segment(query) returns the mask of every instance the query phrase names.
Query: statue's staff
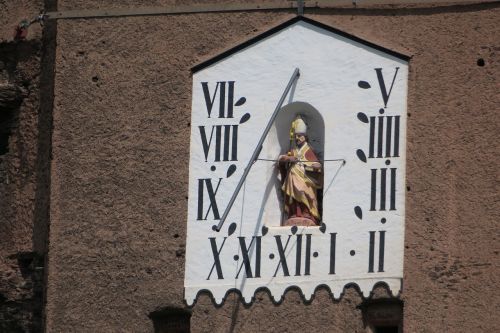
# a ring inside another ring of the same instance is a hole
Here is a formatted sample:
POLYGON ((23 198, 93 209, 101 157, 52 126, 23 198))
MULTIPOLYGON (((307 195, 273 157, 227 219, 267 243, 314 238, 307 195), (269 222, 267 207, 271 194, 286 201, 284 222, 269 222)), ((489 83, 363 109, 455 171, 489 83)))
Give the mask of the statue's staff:
MULTIPOLYGON (((288 148, 287 156, 291 156, 294 147, 295 139, 295 126, 296 122, 294 121, 293 121, 289 131, 289 150, 288 148)), ((293 162, 289 160, 288 161, 276 160, 276 162, 281 163, 286 163, 285 165, 286 171, 283 171, 280 167, 279 170, 281 174, 281 187, 285 183, 288 172, 291 167, 293 162)), ((283 199, 281 212, 280 225, 284 220, 285 211, 286 203, 286 196, 287 195, 283 194, 283 199)), ((267 159, 263 159, 261 160, 265 160, 267 159)), ((299 161, 294 161, 297 162, 299 161)))

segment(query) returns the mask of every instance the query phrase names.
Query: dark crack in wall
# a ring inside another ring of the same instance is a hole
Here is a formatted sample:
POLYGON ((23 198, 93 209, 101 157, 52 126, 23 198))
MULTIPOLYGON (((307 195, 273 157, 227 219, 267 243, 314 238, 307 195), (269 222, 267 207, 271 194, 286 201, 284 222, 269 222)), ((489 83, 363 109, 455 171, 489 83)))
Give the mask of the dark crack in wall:
POLYGON ((46 24, 42 35, 40 26, 36 25, 31 26, 27 39, 15 43, 9 35, 9 31, 14 32, 12 22, 18 22, 22 19, 34 17, 42 7, 44 3, 37 1, 0 2, 0 7, 5 10, 2 14, 2 42, 0 42, 0 332, 43 332, 43 311, 45 287, 45 264, 49 218, 50 180, 50 159, 53 89, 53 65, 55 50, 55 23, 46 24))

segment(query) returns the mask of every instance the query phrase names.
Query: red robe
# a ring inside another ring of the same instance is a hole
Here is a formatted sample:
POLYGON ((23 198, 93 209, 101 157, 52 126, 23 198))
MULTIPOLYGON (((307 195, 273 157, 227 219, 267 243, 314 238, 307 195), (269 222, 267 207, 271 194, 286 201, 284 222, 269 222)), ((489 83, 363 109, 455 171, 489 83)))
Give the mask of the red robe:
POLYGON ((312 220, 315 224, 319 224, 321 218, 318 206, 317 190, 322 188, 322 184, 321 169, 313 168, 313 164, 320 162, 314 152, 306 141, 300 148, 294 148, 290 153, 297 158, 297 162, 290 162, 280 163, 280 169, 283 182, 282 189, 284 196, 284 208, 288 218, 301 217, 312 220))

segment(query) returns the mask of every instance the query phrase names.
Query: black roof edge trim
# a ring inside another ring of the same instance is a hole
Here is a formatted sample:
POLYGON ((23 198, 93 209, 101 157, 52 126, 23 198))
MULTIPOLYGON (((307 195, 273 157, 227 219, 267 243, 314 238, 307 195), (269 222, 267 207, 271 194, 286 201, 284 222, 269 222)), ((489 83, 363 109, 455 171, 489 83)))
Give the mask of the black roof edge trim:
POLYGON ((370 42, 343 31, 303 16, 297 16, 248 40, 217 55, 194 66, 190 69, 193 73, 197 72, 249 46, 278 32, 279 31, 300 21, 302 21, 331 32, 377 50, 405 61, 410 61, 411 56, 397 52, 370 42))

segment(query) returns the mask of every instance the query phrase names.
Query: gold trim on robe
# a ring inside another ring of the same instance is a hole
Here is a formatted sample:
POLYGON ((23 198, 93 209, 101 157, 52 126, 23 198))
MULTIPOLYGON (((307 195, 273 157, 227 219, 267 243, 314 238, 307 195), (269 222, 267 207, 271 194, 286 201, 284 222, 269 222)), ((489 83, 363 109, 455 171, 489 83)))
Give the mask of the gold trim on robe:
POLYGON ((305 142, 300 149, 294 148, 292 151, 293 156, 297 157, 298 162, 291 163, 285 180, 282 186, 282 189, 289 202, 285 202, 285 210, 289 215, 289 205, 293 203, 293 200, 304 204, 308 209, 311 215, 320 221, 320 216, 318 208, 317 190, 322 188, 322 169, 313 168, 313 165, 318 163, 318 159, 307 142, 305 142))

